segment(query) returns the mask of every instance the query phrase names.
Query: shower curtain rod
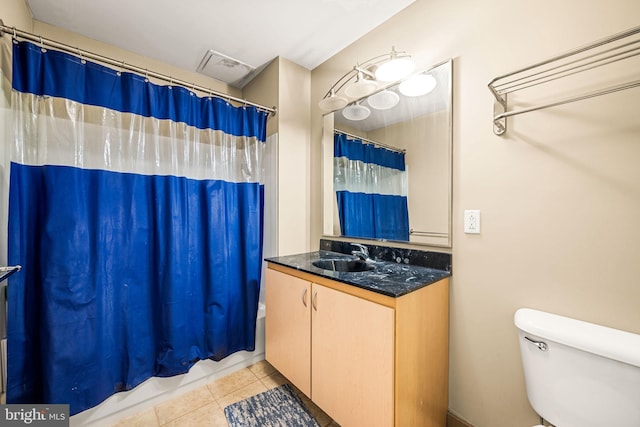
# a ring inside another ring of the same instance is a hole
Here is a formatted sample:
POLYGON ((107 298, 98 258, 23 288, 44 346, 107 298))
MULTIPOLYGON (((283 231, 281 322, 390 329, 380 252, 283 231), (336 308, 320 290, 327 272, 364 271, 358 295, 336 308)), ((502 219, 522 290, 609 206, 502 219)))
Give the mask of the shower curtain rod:
POLYGON ((72 46, 12 27, 5 26, 0 18, 0 38, 6 33, 16 38, 18 37, 38 43, 43 47, 46 46, 58 49, 71 54, 79 56, 82 59, 91 59, 126 70, 139 74, 145 77, 152 77, 168 83, 178 85, 191 90, 205 93, 242 104, 252 106, 269 113, 272 115, 276 115, 276 107, 268 107, 226 94, 209 88, 184 81, 173 77, 149 70, 145 68, 130 64, 72 46))
POLYGON ((406 149, 402 149, 381 143, 356 135, 343 131, 336 129, 335 128, 334 133, 342 134, 349 137, 358 139, 366 143, 369 143, 375 146, 382 147, 391 151, 402 153, 406 153, 406 149))

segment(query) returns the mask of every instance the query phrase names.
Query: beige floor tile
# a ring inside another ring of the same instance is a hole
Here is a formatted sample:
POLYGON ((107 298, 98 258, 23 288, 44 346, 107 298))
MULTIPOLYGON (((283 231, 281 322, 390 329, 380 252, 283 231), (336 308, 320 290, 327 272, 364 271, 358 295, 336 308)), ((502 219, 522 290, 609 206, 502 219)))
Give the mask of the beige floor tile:
POLYGON ((262 360, 248 367, 249 370, 260 379, 269 375, 277 371, 275 369, 271 364, 265 360, 262 360))
POLYGON ((161 425, 178 418, 186 414, 202 407, 215 401, 207 386, 202 386, 202 387, 186 393, 176 398, 158 405, 155 408, 158 420, 161 425))
POLYGON ((214 402, 189 413, 166 424, 162 427, 229 427, 223 410, 218 403, 214 402))
POLYGON ((248 368, 244 368, 224 377, 219 379, 212 383, 208 384, 209 389, 214 398, 217 400, 227 395, 235 392, 245 387, 250 384, 258 381, 258 379, 248 368))
POLYGON ((288 381, 283 375, 276 371, 267 376, 261 378, 260 381, 264 384, 267 389, 272 389, 284 384, 288 383, 288 381))
MULTIPOLYGON (((177 397, 170 401, 162 403, 153 408, 122 420, 115 426, 120 427, 188 427, 192 426, 203 427, 209 426, 216 427, 227 427, 227 423, 223 408, 231 404, 289 382, 267 362, 260 362, 255 365, 238 371, 207 385, 177 397)), ((312 402, 299 390, 292 385, 295 392, 301 399, 310 412, 316 419, 321 427, 341 427, 312 402)))
POLYGON ((157 418, 156 413, 154 408, 150 408, 146 410, 129 417, 125 418, 121 420, 117 423, 112 426, 114 427, 157 427, 160 425, 157 418))
POLYGON ((256 381, 232 393, 219 398, 217 400, 221 408, 223 409, 230 404, 235 403, 247 398, 258 394, 267 391, 267 389, 260 381, 256 381))

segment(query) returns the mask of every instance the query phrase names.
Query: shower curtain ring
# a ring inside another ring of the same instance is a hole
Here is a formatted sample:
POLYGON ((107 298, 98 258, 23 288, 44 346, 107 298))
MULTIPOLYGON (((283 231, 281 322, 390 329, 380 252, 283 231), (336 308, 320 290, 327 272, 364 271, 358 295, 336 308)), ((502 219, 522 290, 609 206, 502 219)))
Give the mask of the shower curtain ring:
POLYGON ((173 80, 172 76, 169 76, 169 84, 168 88, 171 89, 172 89, 173 81, 173 80))
POLYGON ((46 49, 44 47, 43 40, 42 36, 39 36, 41 49, 41 52, 45 53, 46 51, 46 49))
POLYGON ((13 41, 16 45, 18 42, 17 37, 17 33, 15 25, 13 28, 13 41))
POLYGON ((148 69, 145 69, 145 82, 149 82, 148 71, 148 69))
POLYGON ((86 60, 83 58, 82 53, 82 52, 79 47, 76 47, 78 55, 82 64, 86 64, 86 60))

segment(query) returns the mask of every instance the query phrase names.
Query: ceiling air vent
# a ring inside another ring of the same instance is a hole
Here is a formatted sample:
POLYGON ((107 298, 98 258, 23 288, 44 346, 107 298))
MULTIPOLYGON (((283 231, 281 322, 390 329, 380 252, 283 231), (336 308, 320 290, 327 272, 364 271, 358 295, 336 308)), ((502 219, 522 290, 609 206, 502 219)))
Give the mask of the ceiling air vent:
POLYGON ((200 73, 226 83, 234 87, 241 88, 249 82, 255 74, 256 68, 252 66, 213 50, 209 50, 205 54, 196 71, 200 73))

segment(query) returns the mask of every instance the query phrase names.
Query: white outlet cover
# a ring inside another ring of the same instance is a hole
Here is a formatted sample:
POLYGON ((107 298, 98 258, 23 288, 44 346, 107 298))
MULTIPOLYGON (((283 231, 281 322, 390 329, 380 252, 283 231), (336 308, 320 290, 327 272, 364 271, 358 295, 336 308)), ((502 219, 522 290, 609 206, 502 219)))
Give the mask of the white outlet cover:
POLYGON ((464 210, 464 232, 468 234, 480 234, 480 210, 464 210))

